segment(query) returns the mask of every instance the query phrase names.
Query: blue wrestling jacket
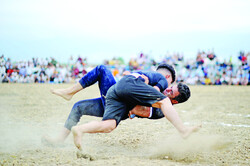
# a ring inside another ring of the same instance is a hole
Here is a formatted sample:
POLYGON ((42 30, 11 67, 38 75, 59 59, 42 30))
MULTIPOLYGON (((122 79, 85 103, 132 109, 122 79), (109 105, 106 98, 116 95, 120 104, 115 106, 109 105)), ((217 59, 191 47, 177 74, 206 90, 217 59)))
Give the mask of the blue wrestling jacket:
POLYGON ((157 86, 160 90, 162 92, 168 87, 168 83, 165 77, 161 74, 157 72, 153 71, 135 71, 137 72, 132 72, 135 73, 142 74, 148 77, 149 81, 149 85, 153 86, 157 86))

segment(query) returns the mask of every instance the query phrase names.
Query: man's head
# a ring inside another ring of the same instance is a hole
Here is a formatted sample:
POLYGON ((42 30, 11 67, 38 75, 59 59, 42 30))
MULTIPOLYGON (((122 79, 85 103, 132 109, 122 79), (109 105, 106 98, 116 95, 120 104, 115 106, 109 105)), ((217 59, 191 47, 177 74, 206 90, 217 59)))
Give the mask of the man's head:
POLYGON ((174 86, 169 87, 164 91, 164 95, 166 95, 171 100, 172 104, 175 104, 182 103, 188 100, 190 96, 191 95, 190 90, 188 86, 182 83, 178 83, 177 85, 172 85, 174 86))
POLYGON ((157 68, 157 72, 159 72, 165 76, 169 84, 170 82, 170 84, 173 83, 175 81, 176 75, 175 68, 174 70, 173 66, 166 64, 160 64, 157 68))

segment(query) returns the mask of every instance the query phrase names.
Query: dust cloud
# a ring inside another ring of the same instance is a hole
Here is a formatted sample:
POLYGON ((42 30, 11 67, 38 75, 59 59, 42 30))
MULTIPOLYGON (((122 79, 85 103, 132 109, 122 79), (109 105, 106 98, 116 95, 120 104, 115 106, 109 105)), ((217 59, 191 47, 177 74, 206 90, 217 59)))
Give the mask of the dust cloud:
POLYGON ((180 161, 180 160, 193 161, 200 155, 205 152, 206 153, 212 152, 229 147, 232 143, 230 140, 224 137, 217 135, 201 135, 197 133, 193 135, 186 139, 181 138, 179 135, 174 135, 163 137, 159 140, 157 142, 153 147, 150 147, 152 153, 148 155, 151 158, 160 159, 164 159, 180 161))

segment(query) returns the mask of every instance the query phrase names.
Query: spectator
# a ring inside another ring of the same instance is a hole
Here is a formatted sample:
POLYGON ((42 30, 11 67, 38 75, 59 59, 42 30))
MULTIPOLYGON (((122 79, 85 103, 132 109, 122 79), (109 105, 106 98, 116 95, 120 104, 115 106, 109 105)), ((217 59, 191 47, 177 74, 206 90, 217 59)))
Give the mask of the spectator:
MULTIPOLYGON (((141 52, 138 56, 132 57, 127 65, 124 63, 123 59, 119 57, 115 57, 110 60, 105 59, 104 63, 110 69, 117 80, 119 80, 124 70, 138 70, 142 69, 147 70, 155 70, 155 67, 160 63, 166 63, 174 65, 178 74, 176 81, 194 85, 200 84, 205 85, 209 85, 213 84, 218 85, 249 85, 250 57, 250 53, 245 54, 242 50, 238 57, 238 63, 232 63, 232 56, 229 61, 220 61, 219 56, 215 55, 214 51, 210 52, 198 51, 196 58, 184 59, 184 54, 175 53, 171 54, 168 52, 163 56, 159 56, 160 58, 155 59, 147 54, 141 52)), ((5 58, 3 54, 0 58, 0 82, 23 83, 63 83, 74 82, 93 68, 92 66, 87 63, 87 59, 79 56, 75 61, 72 54, 67 64, 61 64, 54 58, 33 58, 29 61, 22 61, 13 63, 10 58, 5 58)))
POLYGON ((214 86, 215 85, 222 85, 222 84, 219 77, 215 80, 214 86))
POLYGON ((210 79, 206 74, 204 82, 206 86, 207 85, 212 85, 211 79, 210 79))
POLYGON ((9 83, 10 81, 8 77, 6 76, 8 75, 4 75, 2 81, 2 83, 9 83))

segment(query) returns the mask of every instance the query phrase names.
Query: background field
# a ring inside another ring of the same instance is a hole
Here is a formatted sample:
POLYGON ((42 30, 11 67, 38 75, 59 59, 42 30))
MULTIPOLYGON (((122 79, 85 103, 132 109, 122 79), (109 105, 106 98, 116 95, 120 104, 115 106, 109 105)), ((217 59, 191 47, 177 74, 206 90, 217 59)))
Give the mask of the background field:
MULTIPOLYGON (((107 134, 85 134, 82 140, 84 152, 92 156, 94 160, 77 157, 77 151, 73 143, 72 134, 62 146, 56 147, 46 146, 41 143, 41 137, 45 134, 55 136, 62 127, 74 103, 79 100, 90 98, 98 97, 99 95, 97 86, 93 86, 75 95, 70 102, 49 93, 51 88, 62 88, 70 86, 69 84, 0 84, 0 131, 1 135, 0 140, 0 165, 148 165, 152 166, 165 165, 249 165, 250 153, 250 141, 249 137, 250 133, 250 87, 228 86, 191 86, 192 96, 188 102, 175 106, 185 124, 197 124, 202 123, 203 127, 199 132, 193 135, 186 140, 182 140, 175 129, 166 119, 156 120, 140 119, 126 120, 122 122, 114 132, 107 134)), ((80 123, 85 123, 94 120, 101 120, 95 117, 83 116, 80 123)))

